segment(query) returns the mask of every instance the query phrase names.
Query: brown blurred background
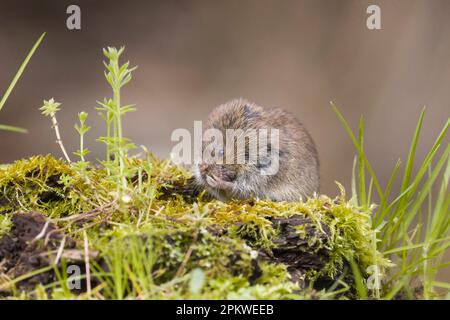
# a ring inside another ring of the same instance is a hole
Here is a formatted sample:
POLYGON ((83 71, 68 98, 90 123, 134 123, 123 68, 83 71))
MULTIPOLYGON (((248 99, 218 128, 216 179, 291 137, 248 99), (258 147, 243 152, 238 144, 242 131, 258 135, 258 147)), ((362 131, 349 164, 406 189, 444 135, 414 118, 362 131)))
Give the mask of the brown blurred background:
POLYGON ((266 0, 192 1, 15 1, 0 0, 0 89, 3 93, 29 49, 42 32, 46 31, 47 35, 0 115, 0 123, 28 127, 29 135, 0 132, 0 164, 31 155, 51 153, 61 156, 48 120, 43 118, 38 110, 43 100, 52 97, 63 103, 59 118, 64 142, 67 148, 74 151, 78 146, 78 137, 73 128, 78 111, 84 110, 90 113, 89 123, 94 129, 89 133, 87 145, 93 152, 91 158, 103 157, 104 147, 94 139, 105 131, 103 124, 95 109, 95 101, 111 94, 103 76, 102 47, 126 45, 125 58, 139 67, 132 82, 124 88, 124 103, 137 103, 138 112, 125 116, 125 134, 139 144, 143 144, 159 156, 167 157, 174 144, 170 142, 170 134, 176 128, 192 128, 194 120, 204 119, 213 107, 234 97, 245 97, 264 106, 279 106, 294 112, 308 127, 317 144, 321 159, 322 192, 335 196, 338 191, 334 181, 340 181, 349 189, 354 148, 329 104, 330 99, 337 103, 347 120, 355 129, 360 115, 366 118, 366 150, 375 170, 384 186, 397 158, 405 159, 419 113, 425 104, 427 108, 423 134, 418 149, 418 159, 422 159, 450 114, 450 0, 345 1, 270 1, 266 0), (66 28, 66 7, 71 4, 79 4, 82 12, 82 31, 71 31, 66 28), (370 3, 381 6, 382 30, 369 31, 366 26, 366 8, 370 3))

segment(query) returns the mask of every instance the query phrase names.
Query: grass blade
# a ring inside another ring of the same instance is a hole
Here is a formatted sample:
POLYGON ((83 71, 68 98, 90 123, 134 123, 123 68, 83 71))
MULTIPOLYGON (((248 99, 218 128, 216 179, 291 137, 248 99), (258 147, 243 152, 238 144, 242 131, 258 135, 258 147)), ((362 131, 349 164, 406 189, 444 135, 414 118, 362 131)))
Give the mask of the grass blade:
POLYGON ((13 132, 20 133, 27 133, 28 131, 26 129, 18 127, 7 125, 0 124, 0 130, 13 132))
MULTIPOLYGON (((359 172, 358 170, 359 184, 359 193, 360 205, 365 209, 367 209, 370 205, 367 200, 366 190, 365 175, 365 170, 364 161, 363 157, 359 156, 358 157, 358 166, 359 172)), ((364 154, 364 120, 362 116, 360 117, 359 128, 359 142, 361 149, 361 154, 364 154)), ((370 197, 370 191, 368 196, 370 197)))
POLYGON ((39 45, 43 39, 45 35, 45 33, 44 32, 36 42, 24 60, 16 74, 8 88, 0 101, 0 110, 2 109, 5 103, 16 84, 34 53, 39 45))
POLYGON ((405 168, 405 170, 401 187, 401 191, 404 191, 407 187, 409 183, 412 169, 413 168, 415 155, 418 142, 423 123, 425 108, 423 108, 420 114, 413 138, 411 143, 409 152, 405 168))
POLYGON ((368 299, 368 295, 366 287, 358 265, 357 264, 354 260, 349 260, 353 274, 355 282, 355 284, 359 298, 364 300, 368 299))
POLYGON ((332 102, 331 103, 334 112, 336 113, 348 134, 354 145, 357 149, 358 153, 358 155, 363 161, 368 171, 374 182, 375 187, 379 195, 381 201, 384 200, 384 194, 381 188, 377 178, 368 160, 364 154, 364 153, 359 142, 355 136, 354 135, 351 129, 340 112, 339 111, 336 105, 332 102))

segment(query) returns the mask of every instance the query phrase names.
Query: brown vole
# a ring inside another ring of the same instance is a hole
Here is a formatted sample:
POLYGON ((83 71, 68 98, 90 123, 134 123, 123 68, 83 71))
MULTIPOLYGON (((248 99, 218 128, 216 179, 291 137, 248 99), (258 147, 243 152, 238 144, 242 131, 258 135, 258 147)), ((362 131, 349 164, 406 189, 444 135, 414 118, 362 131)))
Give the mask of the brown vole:
POLYGON ((212 139, 208 142, 203 142, 202 149, 204 153, 209 146, 217 147, 218 153, 213 151, 208 159, 204 154, 203 162, 195 164, 193 168, 194 175, 198 183, 207 189, 211 195, 221 200, 242 199, 253 197, 278 201, 298 201, 314 194, 319 188, 319 162, 315 145, 311 137, 302 124, 291 114, 278 108, 265 108, 243 99, 236 99, 216 107, 208 117, 204 131, 214 128, 223 134, 224 142, 219 145, 212 139), (246 132, 266 129, 270 132, 278 131, 278 139, 272 141, 271 137, 267 135, 267 149, 262 148, 262 140, 257 141, 256 161, 251 161, 249 155, 250 143, 256 136, 248 136, 245 140, 245 163, 237 161, 238 155, 242 156, 242 150, 228 146, 232 140, 235 144, 237 136, 228 141, 225 138, 229 129, 241 129, 246 132), (269 167, 278 169, 269 174, 263 172, 269 167))

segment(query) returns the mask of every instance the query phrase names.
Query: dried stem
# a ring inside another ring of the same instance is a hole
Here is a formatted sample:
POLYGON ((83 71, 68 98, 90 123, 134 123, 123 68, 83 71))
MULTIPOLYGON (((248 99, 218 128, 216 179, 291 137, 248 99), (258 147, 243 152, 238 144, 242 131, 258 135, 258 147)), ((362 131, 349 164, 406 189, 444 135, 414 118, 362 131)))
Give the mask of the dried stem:
POLYGON ((84 237, 84 242, 85 262, 86 280, 87 292, 88 296, 91 296, 91 282, 90 271, 89 256, 89 252, 88 239, 86 230, 85 229, 83 233, 84 237))
POLYGON ((51 119, 52 119, 53 128, 54 128, 57 139, 56 141, 60 147, 68 163, 71 163, 71 161, 65 148, 62 141, 57 120, 55 115, 52 115, 51 119))

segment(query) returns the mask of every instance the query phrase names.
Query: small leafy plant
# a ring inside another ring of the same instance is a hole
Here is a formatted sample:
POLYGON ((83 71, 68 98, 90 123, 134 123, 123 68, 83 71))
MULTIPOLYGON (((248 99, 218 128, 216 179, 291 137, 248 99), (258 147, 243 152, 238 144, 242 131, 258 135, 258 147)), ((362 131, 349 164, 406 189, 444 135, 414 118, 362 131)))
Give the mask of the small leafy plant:
POLYGON ((56 113, 61 110, 59 109, 60 105, 62 104, 57 102, 52 98, 48 100, 49 101, 44 100, 43 105, 40 109, 41 110, 43 115, 51 118, 52 124, 52 126, 55 132, 57 140, 56 141, 57 143, 60 147, 63 154, 65 158, 68 163, 72 163, 71 162, 70 158, 64 146, 59 129, 59 125, 56 117, 56 113))
MULTIPOLYGON (((129 68, 129 61, 121 65, 119 60, 124 51, 124 47, 119 49, 108 47, 103 52, 108 61, 103 63, 106 68, 105 73, 105 77, 113 92, 113 97, 108 99, 104 98, 103 102, 98 102, 100 115, 106 124, 106 136, 99 137, 98 140, 106 145, 106 159, 101 162, 107 170, 109 178, 114 181, 117 189, 117 193, 119 196, 127 192, 127 178, 129 178, 136 172, 126 165, 128 152, 136 147, 129 139, 124 137, 122 120, 124 115, 128 113, 136 110, 134 105, 121 105, 121 90, 132 78, 132 73, 137 67, 129 68)), ((44 115, 51 118, 54 130, 57 138, 57 142, 67 162, 71 163, 70 158, 63 144, 59 130, 56 114, 61 104, 55 101, 52 97, 49 101, 44 100, 44 104, 40 109, 44 115)), ((80 137, 80 149, 73 153, 81 159, 76 165, 78 168, 85 168, 88 164, 85 158, 90 152, 84 145, 84 137, 91 127, 86 124, 88 114, 83 111, 78 114, 79 123, 74 126, 80 137)))
POLYGON ((85 125, 88 115, 87 113, 83 111, 78 114, 78 118, 80 123, 79 125, 77 124, 76 123, 75 128, 78 133, 80 137, 80 149, 77 151, 73 153, 78 156, 79 156, 81 161, 85 162, 85 156, 87 156, 90 152, 89 150, 84 147, 84 137, 87 132, 92 128, 90 126, 85 125))
POLYGON ((103 100, 103 102, 98 102, 99 106, 98 109, 107 126, 107 131, 106 136, 100 137, 98 140, 106 144, 106 159, 103 163, 109 172, 119 180, 117 185, 120 186, 119 190, 127 190, 127 182, 126 178, 130 176, 125 163, 125 159, 128 151, 134 149, 135 145, 128 139, 124 137, 123 132, 122 118, 125 114, 136 110, 134 105, 121 105, 121 88, 125 85, 132 79, 132 73, 137 67, 129 68, 129 62, 120 65, 119 60, 124 51, 124 47, 118 49, 110 47, 103 50, 104 55, 108 58, 108 62, 103 62, 106 68, 105 77, 112 89, 113 93, 113 98, 103 100))

